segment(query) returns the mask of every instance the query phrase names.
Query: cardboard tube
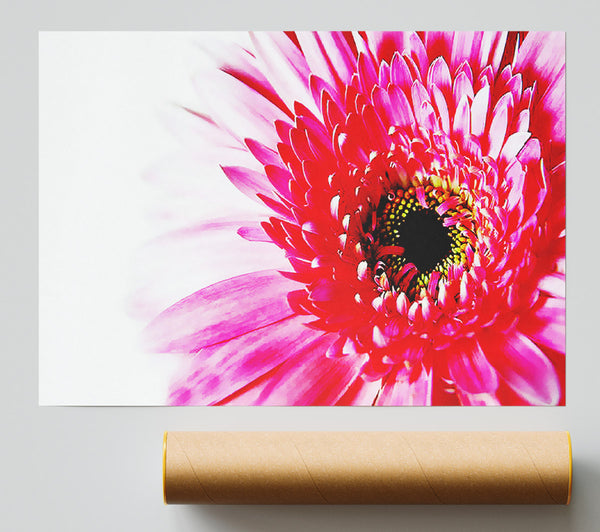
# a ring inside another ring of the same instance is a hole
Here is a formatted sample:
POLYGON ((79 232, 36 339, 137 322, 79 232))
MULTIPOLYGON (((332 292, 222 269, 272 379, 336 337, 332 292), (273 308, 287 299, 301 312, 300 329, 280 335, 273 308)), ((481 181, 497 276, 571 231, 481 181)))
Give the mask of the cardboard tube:
POLYGON ((196 504, 569 504, 571 488, 571 448, 569 432, 167 432, 164 439, 163 478, 165 503, 196 504))

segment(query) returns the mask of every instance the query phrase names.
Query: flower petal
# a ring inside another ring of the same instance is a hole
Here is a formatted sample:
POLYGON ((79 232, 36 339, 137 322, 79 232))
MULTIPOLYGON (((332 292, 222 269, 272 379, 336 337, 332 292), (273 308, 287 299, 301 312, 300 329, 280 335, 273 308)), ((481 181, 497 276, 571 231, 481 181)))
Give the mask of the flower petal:
POLYGON ((479 344, 475 338, 471 338, 456 343, 452 348, 453 352, 449 355, 448 364, 450 375, 457 385, 461 390, 471 394, 494 393, 498 386, 498 378, 496 372, 485 356, 479 344))
POLYGON ((521 318, 519 325, 519 329, 536 343, 541 346, 547 347, 564 354, 566 350, 566 340, 565 336, 566 330, 566 307, 564 298, 546 297, 541 297, 541 303, 537 304, 535 310, 531 315, 521 318))
POLYGON ((416 380, 410 376, 415 370, 415 368, 409 369, 403 366, 401 368, 393 372, 385 379, 385 383, 375 403, 378 406, 425 406, 431 404, 431 376, 422 368, 416 368, 419 372, 416 380))
POLYGON ((173 305, 164 311, 149 324, 145 331, 145 342, 151 350, 157 352, 177 352, 188 353, 195 352, 204 347, 228 340, 285 318, 293 314, 287 302, 286 296, 288 292, 296 289, 300 286, 272 269, 243 275, 222 281, 204 288, 173 305))
POLYGON ((346 392, 355 380, 359 377, 362 367, 366 361, 366 355, 353 356, 349 355, 334 359, 324 356, 333 339, 333 335, 323 335, 316 339, 304 349, 296 352, 270 376, 255 404, 268 405, 331 405, 336 403, 346 392))
POLYGON ((503 378, 513 391, 532 405, 557 405, 561 395, 561 384, 557 376, 557 372, 546 355, 535 345, 531 339, 518 332, 514 331, 505 335, 491 334, 484 341, 480 340, 483 351, 490 362, 496 369, 499 375, 503 378))
POLYGON ((264 375, 283 365, 289 358, 304 350, 323 334, 306 327, 307 317, 293 316, 274 323, 264 328, 248 332, 225 342, 203 350, 196 354, 185 367, 180 379, 176 380, 170 395, 170 403, 175 404, 184 404, 207 405, 222 401, 251 384, 264 375))
POLYGON ((304 56, 292 41, 285 34, 277 32, 252 32, 251 39, 256 51, 258 62, 269 81, 284 100, 288 107, 292 107, 294 101, 303 102, 314 113, 318 115, 319 111, 311 95, 309 83, 310 68, 304 56))

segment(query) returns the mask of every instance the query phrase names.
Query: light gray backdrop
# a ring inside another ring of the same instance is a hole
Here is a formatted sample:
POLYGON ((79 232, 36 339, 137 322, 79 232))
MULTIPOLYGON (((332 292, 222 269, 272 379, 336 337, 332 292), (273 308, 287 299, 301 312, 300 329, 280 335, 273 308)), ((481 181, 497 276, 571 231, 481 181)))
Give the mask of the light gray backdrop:
POLYGON ((1 7, 0 53, 2 69, 1 128, 1 291, 2 363, 0 377, 1 438, 0 529, 8 531, 254 531, 439 531, 589 531, 600 530, 600 434, 597 410, 600 374, 600 352, 596 335, 598 331, 600 179, 597 157, 600 153, 598 8, 586 1, 503 1, 499 2, 430 0, 426 2, 305 0, 300 2, 186 1, 125 0, 34 2, 30 0, 1 7), (161 408, 37 407, 37 30, 70 29, 162 30, 167 29, 251 29, 551 29, 567 31, 568 105, 568 319, 567 406, 562 408, 161 408), (163 507, 161 491, 161 434, 165 430, 571 430, 573 439, 575 467, 572 505, 568 507, 163 507))

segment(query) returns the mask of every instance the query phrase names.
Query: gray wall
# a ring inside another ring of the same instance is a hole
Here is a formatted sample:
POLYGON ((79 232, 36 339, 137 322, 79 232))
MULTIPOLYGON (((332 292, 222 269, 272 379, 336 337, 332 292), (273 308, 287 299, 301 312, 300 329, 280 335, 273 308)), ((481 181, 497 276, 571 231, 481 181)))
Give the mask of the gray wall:
POLYGON ((598 8, 583 1, 508 1, 489 3, 473 1, 385 2, 304 0, 298 3, 222 1, 215 3, 172 1, 168 4, 154 0, 83 2, 74 0, 45 3, 27 0, 2 9, 1 58, 1 208, 2 349, 0 404, 3 426, 0 447, 2 459, 0 529, 9 531, 200 530, 294 531, 369 530, 463 531, 600 530, 600 468, 598 404, 600 353, 595 335, 599 316, 598 239, 600 179, 596 157, 600 151, 599 81, 597 30, 598 8), (316 28, 405 29, 552 29, 567 30, 568 98, 568 323, 567 406, 562 408, 311 408, 161 408, 37 407, 37 31, 57 29, 249 29, 316 28), (164 507, 161 494, 161 443, 163 430, 445 430, 571 430, 574 448, 574 479, 572 506, 566 507, 164 507))

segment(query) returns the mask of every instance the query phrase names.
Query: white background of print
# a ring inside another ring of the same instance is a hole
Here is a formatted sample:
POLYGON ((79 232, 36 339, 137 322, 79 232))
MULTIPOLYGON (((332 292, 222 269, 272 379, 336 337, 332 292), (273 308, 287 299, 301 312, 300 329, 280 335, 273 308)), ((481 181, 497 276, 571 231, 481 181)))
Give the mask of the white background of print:
POLYGON ((598 379, 600 364, 596 334, 599 316, 600 286, 596 278, 600 258, 596 235, 600 182, 596 177, 600 114, 597 26, 599 7, 591 2, 533 1, 510 0, 484 4, 478 1, 410 3, 306 0, 301 3, 223 1, 207 6, 199 2, 173 0, 168 4, 151 0, 87 3, 68 0, 46 3, 25 0, 4 9, 0 51, 3 66, 2 103, 2 160, 1 231, 4 260, 0 263, 3 301, 1 312, 3 370, 1 374, 0 403, 3 425, 0 453, 4 458, 1 494, 0 530, 22 531, 238 531, 396 531, 400 530, 513 532, 548 531, 597 531, 600 520, 600 425, 598 421, 598 379), (510 28, 567 30, 568 96, 568 318, 567 407, 554 408, 480 407, 466 408, 173 408, 39 407, 37 373, 38 240, 37 235, 37 31, 75 29, 250 29, 300 28, 438 29, 510 28), (162 431, 167 430, 571 430, 574 448, 573 500, 569 507, 514 506, 302 507, 163 507, 161 488, 161 457, 162 431))
POLYGON ((150 317, 206 285, 240 274, 262 269, 264 244, 248 244, 238 236, 238 243, 260 250, 242 262, 236 255, 238 247, 224 247, 206 237, 216 248, 197 249, 169 238, 169 243, 152 242, 152 238, 164 238, 167 231, 190 227, 190 219, 211 219, 241 211, 259 212, 261 207, 234 188, 215 163, 193 169, 193 176, 174 165, 163 173, 183 181, 172 194, 141 178, 185 148, 175 136, 184 126, 172 123, 174 103, 202 110, 202 100, 194 90, 192 78, 215 68, 199 50, 199 41, 249 40, 244 33, 202 35, 172 32, 46 32, 40 34, 40 106, 39 209, 40 267, 40 405, 161 405, 167 402, 167 387, 180 362, 176 356, 142 352, 139 333, 150 317), (134 295, 146 286, 152 286, 143 301, 150 300, 156 312, 132 313, 134 295), (208 189, 204 197, 180 191, 183 185, 189 190, 208 189), (168 283, 157 282, 163 267, 168 273, 168 283))

